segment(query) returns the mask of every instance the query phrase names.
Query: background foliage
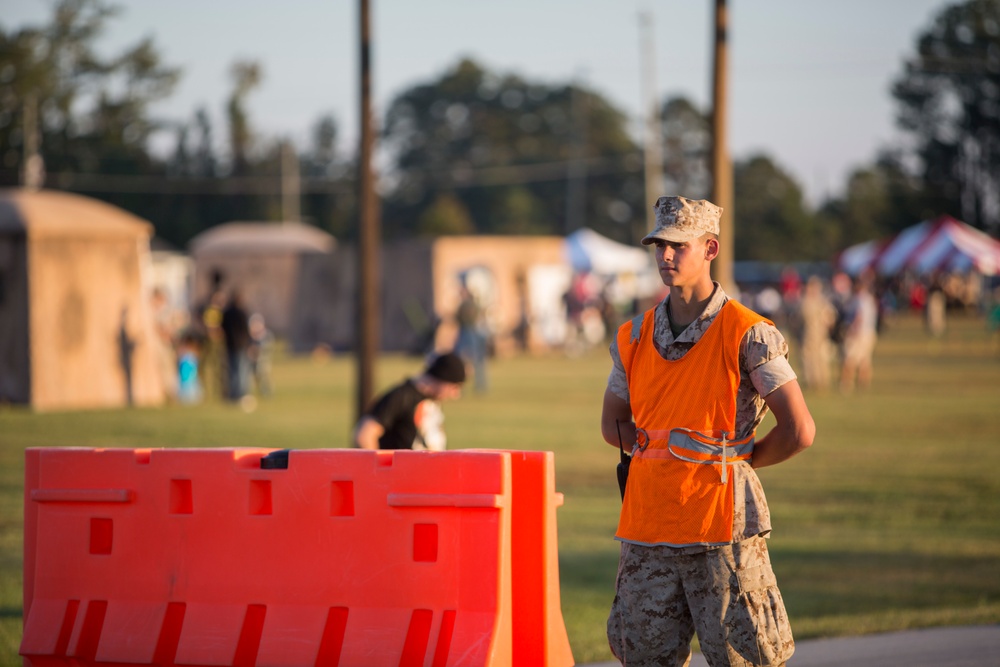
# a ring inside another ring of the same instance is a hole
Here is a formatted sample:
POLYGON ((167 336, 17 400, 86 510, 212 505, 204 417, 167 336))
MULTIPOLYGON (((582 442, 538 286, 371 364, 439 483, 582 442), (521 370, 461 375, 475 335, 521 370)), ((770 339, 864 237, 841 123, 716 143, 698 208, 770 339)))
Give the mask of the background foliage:
MULTIPOLYGON (((254 61, 233 62, 225 128, 214 128, 205 109, 195 109, 189 119, 157 119, 150 114, 150 105, 170 94, 181 73, 163 61, 151 38, 108 58, 96 55, 102 30, 117 13, 102 0, 60 0, 48 24, 14 30, 0 25, 0 185, 19 184, 36 108, 39 144, 49 187, 68 189, 109 201, 153 222, 159 237, 181 248, 201 230, 230 220, 281 220, 281 139, 254 125, 248 106, 255 89, 267 83, 266 67, 254 61), (149 141, 154 135, 175 148, 153 152, 149 141)), ((645 216, 642 148, 626 115, 611 101, 576 81, 542 82, 497 72, 467 58, 399 93, 379 120, 387 165, 380 177, 385 235, 397 237, 466 233, 517 234, 565 234, 585 225, 622 242, 635 242, 632 231, 645 216)), ((910 136, 906 146, 886 149, 851 175, 840 191, 812 209, 794 176, 764 153, 735 160, 735 214, 740 236, 735 258, 783 261, 829 259, 836 250, 946 213, 998 235, 1000 224, 1000 0, 964 0, 930 18, 893 86, 898 126, 910 136)), ((344 241, 356 234, 354 149, 338 145, 337 119, 324 114, 317 118, 311 145, 294 147, 301 176, 302 217, 344 241)), ((712 183, 707 164, 711 142, 709 112, 681 97, 662 100, 663 164, 667 190, 693 197, 707 197, 712 183)))

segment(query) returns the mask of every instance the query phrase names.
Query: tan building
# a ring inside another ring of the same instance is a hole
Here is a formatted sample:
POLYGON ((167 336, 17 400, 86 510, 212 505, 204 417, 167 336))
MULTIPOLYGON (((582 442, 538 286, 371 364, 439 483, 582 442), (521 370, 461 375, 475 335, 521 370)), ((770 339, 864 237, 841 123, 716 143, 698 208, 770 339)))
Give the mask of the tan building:
MULTIPOLYGON (((476 235, 403 240, 384 244, 381 256, 381 350, 423 353, 433 349, 448 349, 454 345, 458 330, 454 319, 461 297, 461 286, 466 283, 481 301, 496 352, 502 355, 523 349, 532 353, 562 347, 566 336, 566 311, 562 300, 573 276, 564 238, 556 236, 481 236, 476 235)), ((239 286, 250 310, 262 313, 273 332, 287 340, 292 352, 307 352, 322 346, 340 354, 354 350, 357 321, 357 258, 354 246, 336 244, 331 236, 313 227, 296 223, 231 223, 208 230, 194 239, 190 247, 196 266, 194 303, 205 302, 216 279, 224 293, 239 286)))
POLYGON ((435 298, 435 313, 441 322, 436 339, 438 348, 454 346, 458 328, 453 318, 460 302, 460 286, 464 281, 484 305, 487 322, 497 353, 503 355, 522 348, 527 351, 538 352, 562 344, 562 334, 552 338, 544 333, 554 325, 561 326, 566 321, 562 297, 569 285, 571 271, 566 261, 563 238, 555 236, 469 236, 438 238, 433 245, 433 286, 435 298))
POLYGON ((151 224, 107 203, 61 191, 0 190, 0 401, 27 404, 39 410, 50 410, 159 404, 165 399, 163 380, 157 360, 158 349, 148 305, 151 224))
MULTIPOLYGON (((383 246, 381 261, 382 290, 381 327, 382 350, 420 353, 453 347, 458 333, 454 317, 461 299, 461 285, 466 284, 480 299, 497 354, 506 354, 523 348, 533 353, 561 345, 565 320, 562 298, 570 282, 571 270, 565 258, 564 238, 553 236, 446 236, 433 239, 418 239, 393 242, 383 246)), ((323 322, 315 328, 334 332, 329 344, 336 350, 352 350, 356 323, 356 260, 354 248, 342 247, 334 253, 331 263, 322 268, 314 267, 313 276, 324 276, 318 282, 331 286, 332 292, 319 296, 325 301, 307 309, 323 322)))

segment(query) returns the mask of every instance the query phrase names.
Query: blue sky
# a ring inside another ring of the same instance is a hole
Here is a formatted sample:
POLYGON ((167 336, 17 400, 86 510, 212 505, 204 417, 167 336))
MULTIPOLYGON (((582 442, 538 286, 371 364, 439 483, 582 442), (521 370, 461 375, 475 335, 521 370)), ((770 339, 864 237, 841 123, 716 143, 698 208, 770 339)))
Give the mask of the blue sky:
MULTIPOLYGON (((730 148, 735 160, 757 153, 768 154, 803 186, 811 202, 840 191, 852 168, 871 162, 879 149, 902 141, 894 126, 895 107, 889 89, 920 34, 949 0, 730 0, 730 148)), ((637 137, 643 98, 641 60, 640 13, 651 18, 657 95, 684 94, 706 110, 711 99, 712 0, 370 0, 373 13, 374 94, 378 112, 407 87, 435 79, 467 55, 497 73, 515 73, 529 80, 558 84, 575 78, 598 91, 633 119, 637 137)), ((357 0, 117 0, 122 11, 99 42, 110 53, 151 34, 167 62, 181 68, 184 74, 173 96, 153 109, 162 119, 189 120, 199 106, 209 109, 221 137, 230 66, 237 59, 255 59, 263 65, 264 80, 247 102, 254 128, 265 137, 290 137, 300 145, 307 144, 310 128, 322 114, 332 113, 339 124, 342 150, 352 147, 358 133, 357 0)), ((47 19, 52 3, 48 0, 0 0, 0 22, 7 30, 47 19)))

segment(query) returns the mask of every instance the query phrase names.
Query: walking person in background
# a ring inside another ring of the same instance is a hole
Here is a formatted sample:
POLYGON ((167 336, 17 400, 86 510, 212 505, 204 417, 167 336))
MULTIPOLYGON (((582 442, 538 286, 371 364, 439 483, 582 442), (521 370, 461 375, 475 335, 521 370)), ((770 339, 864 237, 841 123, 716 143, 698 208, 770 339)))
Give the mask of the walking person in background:
POLYGON ((488 388, 488 382, 486 364, 487 344, 483 311, 476 299, 467 286, 462 284, 460 294, 460 302, 455 315, 458 327, 458 333, 455 350, 472 368, 474 385, 477 392, 485 392, 488 388))
POLYGON ((272 393, 271 376, 271 363, 274 341, 273 335, 267 327, 264 317, 261 313, 254 313, 249 319, 250 343, 248 349, 248 356, 251 374, 258 395, 263 398, 269 397, 272 393))
POLYGON ((249 316, 245 308, 239 289, 233 289, 228 304, 222 312, 221 323, 226 352, 228 387, 228 399, 237 403, 247 395, 250 370, 248 351, 250 344, 249 316))
POLYGON ((935 276, 931 281, 927 293, 925 309, 925 323, 927 331, 932 339, 942 339, 946 331, 947 310, 947 299, 939 277, 935 276))
POLYGON ((184 404, 193 404, 201 401, 203 393, 202 384, 199 373, 199 340, 191 331, 182 335, 177 347, 178 400, 184 404))
POLYGON ((878 303, 872 291, 873 278, 871 274, 864 274, 855 281, 852 295, 845 308, 843 349, 840 382, 841 391, 848 394, 857 387, 864 389, 870 386, 873 372, 872 361, 878 333, 878 303))
POLYGON ((151 307, 155 332, 154 342, 157 360, 165 392, 169 401, 175 401, 178 397, 178 379, 177 356, 173 313, 163 290, 158 287, 153 290, 151 297, 151 307))
POLYGON ((803 370, 803 379, 805 386, 811 389, 825 390, 831 385, 831 366, 833 362, 833 344, 831 340, 831 331, 837 321, 837 311, 830 299, 824 294, 823 281, 817 276, 812 276, 807 280, 805 290, 799 306, 802 326, 801 343, 801 354, 803 370))
POLYGON ((659 273, 669 292, 662 302, 620 327, 611 347, 612 367, 604 397, 601 424, 602 437, 617 448, 622 440, 632 447, 632 459, 616 536, 622 542, 615 596, 606 627, 612 653, 626 666, 687 665, 695 632, 709 665, 782 665, 795 650, 790 626, 770 563, 765 539, 771 530, 767 501, 754 469, 779 463, 810 446, 816 429, 788 360, 785 340, 771 322, 729 298, 710 276, 710 263, 718 256, 720 208, 709 202, 662 196, 655 204, 656 227, 641 243, 654 246, 659 273), (755 441, 755 430, 770 408, 777 424, 763 439, 755 441))
POLYGON ((128 325, 128 307, 122 307, 117 339, 119 351, 119 360, 124 378, 125 396, 126 405, 132 406, 134 401, 133 388, 133 357, 137 341, 129 332, 128 325))
POLYGON ((443 428, 443 413, 440 406, 441 401, 455 399, 461 395, 461 388, 466 379, 465 363, 460 356, 454 353, 447 353, 434 357, 421 374, 396 385, 379 397, 359 420, 354 430, 353 443, 355 447, 372 450, 379 449, 413 449, 443 451, 446 447, 446 440, 443 428))
POLYGON ((204 397, 209 400, 224 398, 228 395, 228 384, 225 371, 225 341, 222 329, 222 315, 225 304, 225 295, 221 288, 216 286, 205 304, 197 310, 195 321, 199 336, 199 369, 204 397))

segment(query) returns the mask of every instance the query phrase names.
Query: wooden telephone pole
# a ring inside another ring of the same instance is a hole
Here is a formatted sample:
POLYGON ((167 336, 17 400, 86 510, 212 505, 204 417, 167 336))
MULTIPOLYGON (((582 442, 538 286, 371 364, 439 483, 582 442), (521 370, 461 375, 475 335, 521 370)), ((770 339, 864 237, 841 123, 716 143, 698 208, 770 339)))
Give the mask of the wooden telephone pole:
POLYGON ((720 253, 713 263, 714 278, 729 295, 737 295, 734 277, 734 202, 732 165, 728 150, 727 118, 728 114, 727 82, 728 76, 728 25, 727 0, 715 0, 715 16, 712 129, 713 133, 712 154, 712 190, 711 201, 724 209, 720 224, 720 253))
POLYGON ((293 143, 289 140, 283 140, 280 145, 280 169, 282 222, 299 222, 301 218, 300 209, 301 187, 301 180, 298 159, 295 153, 293 143))
POLYGON ((669 193, 663 192, 663 138, 656 82, 652 16, 649 12, 643 12, 639 16, 642 46, 641 57, 643 76, 643 106, 645 107, 644 158, 645 192, 645 217, 636 221, 639 228, 633 230, 631 241, 636 243, 655 227, 655 212, 653 206, 659 197, 669 193))
POLYGON ((371 163, 374 143, 371 110, 371 65, 369 0, 359 0, 360 34, 360 115, 361 128, 359 172, 359 226, 357 268, 358 273, 356 346, 357 366, 356 416, 360 417, 372 398, 374 390, 374 363, 380 343, 380 223, 374 189, 374 175, 371 163))

